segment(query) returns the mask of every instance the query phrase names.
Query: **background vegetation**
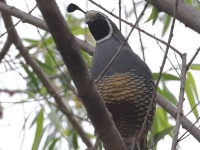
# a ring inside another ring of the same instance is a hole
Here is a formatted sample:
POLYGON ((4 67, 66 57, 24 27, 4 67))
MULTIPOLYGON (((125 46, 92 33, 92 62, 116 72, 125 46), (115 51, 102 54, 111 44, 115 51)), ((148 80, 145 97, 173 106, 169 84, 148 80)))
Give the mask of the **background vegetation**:
MULTIPOLYGON (((18 29, 18 24, 15 19, 13 23, 9 15, 16 16, 12 13, 12 9, 4 10, 5 6, 0 3, 2 13, 1 26, 5 23, 5 28, 1 32, 0 73, 3 77, 0 81, 0 92, 1 98, 0 103, 1 107, 0 111, 0 115, 4 120, 4 110, 9 109, 17 105, 21 105, 24 112, 23 124, 19 136, 21 139, 19 149, 23 149, 23 145, 27 142, 27 129, 33 130, 30 146, 32 150, 41 149, 55 150, 58 149, 82 149, 92 146, 95 140, 93 127, 85 109, 77 94, 77 90, 71 77, 69 71, 66 67, 61 57, 53 38, 47 29, 41 28, 30 21, 26 20, 22 13, 19 23, 23 26, 23 22, 27 22, 35 26, 37 33, 37 38, 29 38, 29 34, 32 34, 30 30, 24 29, 26 35, 21 36, 20 32, 17 33, 18 29), (10 78, 15 78, 15 83, 9 83, 10 78), (14 97, 17 95, 15 99, 4 99, 4 97, 14 97), (28 107, 28 112, 25 107, 28 107)), ((145 60, 152 70, 155 82, 159 81, 157 92, 167 101, 177 107, 183 99, 180 88, 180 82, 185 88, 184 90, 186 103, 183 108, 183 113, 197 128, 199 124, 199 94, 198 79, 200 70, 199 57, 198 53, 200 49, 197 46, 196 49, 188 49, 193 52, 187 58, 187 64, 184 58, 184 53, 180 49, 176 49, 176 44, 172 42, 173 46, 168 40, 173 30, 173 17, 165 13, 159 13, 158 8, 152 5, 149 5, 144 16, 138 25, 129 41, 134 50, 145 60), (152 26, 152 30, 156 26, 161 27, 159 39, 155 37, 152 31, 140 31, 144 25, 152 26), (169 54, 166 61, 166 66, 160 79, 160 69, 164 54, 166 54, 166 45, 170 45, 169 54), (153 51, 151 45, 147 40, 151 40, 156 47, 157 51, 153 51), (135 41, 137 48, 130 42, 135 41), (154 53, 154 58, 150 57, 150 53, 154 53), (155 61, 151 64, 152 59, 156 59, 159 61, 155 61), (152 67, 157 63, 156 70, 152 67)), ((158 149, 157 144, 162 143, 162 139, 170 138, 173 143, 174 139, 174 129, 177 124, 177 118, 172 118, 169 112, 164 109, 159 105, 157 105, 156 113, 154 119, 153 127, 148 139, 149 148, 158 149)), ((84 16, 77 13, 80 17, 78 17, 73 14, 69 14, 64 11, 64 16, 69 27, 74 36, 82 39, 83 41, 87 40, 91 45, 95 44, 84 22, 84 16)), ((131 6, 124 1, 121 2, 120 8, 117 1, 115 5, 116 9, 121 11, 122 18, 129 22, 135 23, 131 19, 137 20, 146 2, 144 1, 132 1, 131 6)), ((81 53, 88 68, 90 68, 92 57, 89 49, 82 49, 81 53)), ((189 134, 186 130, 182 130, 178 137, 178 144, 181 148, 181 140, 185 140, 189 134)), ((196 9, 200 9, 200 3, 196 0, 186 0, 187 4, 196 9)), ((122 31, 125 36, 129 33, 131 27, 127 24, 122 24, 122 31)), ((31 3, 24 1, 24 6, 26 3, 28 12, 35 6, 31 3)), ((68 5, 62 3, 60 7, 64 8, 68 5)), ((106 9, 106 4, 102 2, 101 6, 106 9)), ((115 15, 119 16, 118 11, 114 11, 115 15)), ((187 45, 193 43, 182 43, 182 45, 187 45)), ((98 149, 103 149, 101 143, 98 149)), ((8 5, 14 5, 11 1, 8 5)), ((41 18, 41 14, 35 16, 41 18)), ((120 24, 116 20, 116 25, 120 24)), ((181 24, 178 20, 176 24, 181 24)), ((177 34, 175 29, 173 34, 177 34)), ((11 112, 14 116, 16 112, 11 112)), ((34 11, 38 12, 37 7, 34 11)), ((113 14, 110 12, 109 17, 113 14)), ((4 4, 5 0, 1 0, 4 4)), ((194 137, 199 141, 198 137, 194 137)), ((198 129, 194 132, 199 132, 198 129)))

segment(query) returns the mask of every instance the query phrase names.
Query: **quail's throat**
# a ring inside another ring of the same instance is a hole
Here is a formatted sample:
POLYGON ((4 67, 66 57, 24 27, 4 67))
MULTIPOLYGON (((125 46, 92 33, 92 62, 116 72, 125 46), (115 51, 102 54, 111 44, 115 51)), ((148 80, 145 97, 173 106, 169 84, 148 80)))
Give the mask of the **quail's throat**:
POLYGON ((89 21, 88 23, 89 29, 93 36, 96 41, 100 40, 109 35, 110 28, 107 21, 104 19, 96 19, 93 21, 89 21))

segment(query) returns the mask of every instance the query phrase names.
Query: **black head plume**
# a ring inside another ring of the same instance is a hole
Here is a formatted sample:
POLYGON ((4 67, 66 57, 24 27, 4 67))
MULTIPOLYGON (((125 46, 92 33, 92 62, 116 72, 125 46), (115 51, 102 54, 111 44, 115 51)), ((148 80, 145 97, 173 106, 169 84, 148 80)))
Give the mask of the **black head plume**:
POLYGON ((86 12, 81 9, 81 8, 76 5, 72 3, 68 5, 67 8, 67 12, 69 12, 70 13, 76 11, 74 10, 79 10, 85 14, 86 12))

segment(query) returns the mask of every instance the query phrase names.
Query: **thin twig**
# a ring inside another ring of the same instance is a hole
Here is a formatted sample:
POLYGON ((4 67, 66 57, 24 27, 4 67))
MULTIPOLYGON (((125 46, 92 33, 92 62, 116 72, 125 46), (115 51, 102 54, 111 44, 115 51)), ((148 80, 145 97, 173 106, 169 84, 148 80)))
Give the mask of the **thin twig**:
POLYGON ((178 141, 178 136, 181 122, 182 110, 184 99, 184 91, 186 79, 186 71, 187 73, 186 64, 186 54, 183 54, 182 57, 182 63, 181 78, 180 92, 179 96, 179 100, 177 112, 176 123, 175 127, 173 140, 171 150, 176 150, 176 148, 178 141))
MULTIPOLYGON (((0 38, 4 36, 6 34, 11 30, 12 30, 12 28, 16 26, 21 22, 23 21, 21 18, 20 20, 13 25, 13 26, 8 29, 7 30, 7 31, 1 34, 0 37, 0 38)), ((36 7, 37 9, 37 5, 36 5, 32 8, 34 9, 32 9, 27 13, 30 14, 35 10, 36 7)))
MULTIPOLYGON (((119 0, 119 18, 121 18, 121 0, 119 0)), ((121 19, 119 19, 119 29, 121 32, 121 19)))
POLYGON ((149 104, 148 110, 146 114, 145 120, 144 121, 140 132, 138 136, 138 141, 140 141, 142 137, 144 130, 145 132, 146 125, 148 118, 150 112, 153 105, 153 103, 156 98, 156 93, 158 86, 159 82, 161 78, 162 73, 164 68, 168 53, 170 45, 173 35, 173 31, 175 24, 176 9, 177 5, 176 6, 174 10, 174 14, 172 23, 170 32, 167 45, 166 46, 165 54, 163 59, 162 64, 160 68, 160 71, 157 79, 156 82, 154 90, 151 101, 149 104))
MULTIPOLYGON (((35 100, 30 100, 16 101, 10 102, 12 101, 0 101, 0 103, 6 103, 10 104, 8 103, 16 104, 25 103, 34 102, 41 101, 45 100, 44 97, 42 98, 35 99, 37 98, 33 99, 35 100)), ((48 97, 45 98, 48 99, 49 99, 54 97, 58 95, 60 95, 60 93, 62 93, 66 91, 66 89, 61 91, 60 91, 55 94, 56 95, 51 95, 48 97)), ((14 93, 15 91, 20 93, 22 91, 18 90, 20 91, 16 90, 13 90, 14 93)), ((13 92, 11 91, 6 91, 7 89, 3 92, 13 92)), ((1 93, 1 89, 0 91, 1 93)), ((24 92, 26 92, 25 90, 24 92)))
POLYGON ((124 150, 126 147, 125 143, 122 138, 117 129, 112 119, 110 118, 109 113, 105 106, 92 78, 84 61, 81 55, 80 50, 77 43, 76 43, 74 38, 55 1, 43 0, 36 0, 39 8, 43 16, 45 21, 48 25, 50 32, 67 67, 69 71, 71 77, 77 89, 79 97, 81 98, 84 105, 91 120, 93 125, 100 136, 103 142, 105 149, 114 150, 118 149, 119 150, 124 150))
MULTIPOLYGON (((12 30, 11 30, 8 32, 11 42, 15 43, 14 44, 20 52, 20 53, 23 57, 28 65, 30 65, 35 73, 46 88, 50 95, 54 95, 57 93, 55 89, 45 73, 44 72, 39 66, 29 53, 29 52, 23 44, 14 26, 11 16, 7 14, 2 12, 2 16, 6 27, 6 29, 10 29, 12 26, 12 30)), ((86 136, 84 131, 83 129, 73 116, 70 114, 65 113, 67 112, 62 112, 66 115, 70 122, 76 130, 78 134, 86 145, 89 147, 92 147, 92 144, 88 137, 86 136)), ((53 97, 54 98, 59 108, 68 109, 68 108, 63 102, 62 98, 57 95, 53 97)), ((5 0, 1 0, 1 1, 5 3, 5 0)), ((2 6, 2 3, 1 4, 2 6)))
POLYGON ((37 29, 38 33, 47 51, 55 64, 58 69, 61 73, 62 75, 65 79, 65 81, 63 81, 66 85, 73 93, 77 98, 77 99, 81 100, 80 99, 77 94, 76 90, 69 82, 68 84, 67 78, 63 72, 60 68, 55 59, 51 53, 51 52, 46 43, 40 32, 38 28, 37 29))
POLYGON ((174 55, 178 66, 181 71, 181 67, 179 61, 178 63, 178 59, 176 53, 174 51, 174 55))
POLYGON ((187 117, 192 111, 193 113, 193 111, 200 103, 200 101, 193 107, 192 108, 186 115, 187 117))
MULTIPOLYGON (((194 126, 195 126, 195 124, 200 120, 200 116, 193 124, 189 129, 189 130, 185 130, 187 131, 181 136, 180 137, 177 141, 180 142, 181 141, 190 135, 192 134, 188 134, 186 137, 185 134, 188 133, 190 129, 194 126), (184 136, 185 136, 185 137, 184 138, 184 136)), ((199 127, 194 131, 195 132, 199 127)))
POLYGON ((187 65, 187 70, 188 70, 190 66, 198 54, 200 50, 200 46, 195 53, 192 58, 187 65))
POLYGON ((98 147, 101 141, 100 140, 98 135, 97 134, 96 139, 93 149, 94 150, 98 150, 98 147))
MULTIPOLYGON (((167 46, 167 45, 173 50, 181 56, 182 55, 181 52, 180 53, 177 49, 170 45, 168 45, 168 43, 158 38, 153 35, 152 35, 149 33, 137 27, 135 27, 135 28, 148 36, 149 36, 154 39, 162 43, 167 46)), ((116 15, 106 9, 99 4, 98 4, 92 0, 88 0, 95 5, 111 15, 116 18, 121 20, 123 22, 131 26, 131 27, 135 26, 133 24, 123 19, 121 19, 116 15)))
MULTIPOLYGON (((139 30, 138 31, 139 39, 142 53, 143 59, 145 63, 145 58, 144 47, 141 35, 141 31, 139 30)), ((134 13, 135 15, 136 20, 138 18, 136 8, 135 0, 132 0, 134 13)), ((139 28, 139 24, 136 26, 139 28)))
MULTIPOLYGON (((23 23, 28 23, 32 25, 40 28, 41 29, 46 30, 44 31, 49 31, 49 30, 46 24, 43 20, 33 16, 18 9, 12 6, 10 6, 1 2, 0 3, 0 11, 16 17, 22 20, 23 23)), ((76 38, 75 37, 76 41, 81 49, 85 51, 90 55, 92 55, 94 51, 94 47, 92 46, 88 43, 79 39, 80 38, 76 38)))
POLYGON ((165 133, 162 137, 158 137, 160 138, 156 140, 153 144, 148 147, 148 149, 152 149, 156 144, 168 134, 169 134, 169 131, 170 133, 173 129, 172 127, 170 130, 165 133))
MULTIPOLYGON (((14 90, 4 89, 0 89, 0 93, 6 93, 10 95, 11 96, 13 96, 15 94, 24 93, 28 93, 28 91, 24 90, 14 90)), ((0 103, 3 103, 1 100, 0 103)))
MULTIPOLYGON (((181 123, 182 127, 192 134, 195 139, 200 142, 200 130, 183 114, 182 113, 181 119, 181 123)), ((176 118, 177 113, 177 109, 174 105, 164 98, 159 94, 157 92, 157 96, 156 98, 157 104, 158 104, 164 109, 174 118, 176 118)))
MULTIPOLYGON (((178 71, 173 64, 169 58, 168 56, 167 58, 168 60, 178 75, 180 79, 180 75, 178 71)), ((157 40, 156 42, 162 51, 164 52, 163 48, 162 48, 158 42, 157 40)))

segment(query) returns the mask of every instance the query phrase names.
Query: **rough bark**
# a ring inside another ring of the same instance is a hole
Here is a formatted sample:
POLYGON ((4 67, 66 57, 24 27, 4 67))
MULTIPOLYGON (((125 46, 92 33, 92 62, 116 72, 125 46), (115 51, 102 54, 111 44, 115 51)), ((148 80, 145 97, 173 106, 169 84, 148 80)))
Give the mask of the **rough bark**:
MULTIPOLYGON (((185 24, 185 26, 190 28, 194 30, 195 31, 200 34, 200 23, 199 25, 200 19, 200 11, 194 7, 190 5, 183 0, 178 0, 178 5, 176 17, 178 20, 185 24)), ((172 16, 173 16, 174 7, 175 7, 176 0, 151 0, 151 4, 155 6, 156 7, 158 11, 162 11, 172 16)))
POLYGON ((99 93, 98 92, 94 82, 88 70, 80 53, 80 50, 75 39, 66 23, 66 22, 61 13, 55 1, 53 0, 36 0, 39 8, 49 29, 49 30, 66 65, 73 80, 78 92, 78 96, 82 99, 83 104, 98 134, 104 145, 105 149, 112 150, 122 150, 126 149, 125 144, 117 130, 111 117, 103 102, 99 93))

